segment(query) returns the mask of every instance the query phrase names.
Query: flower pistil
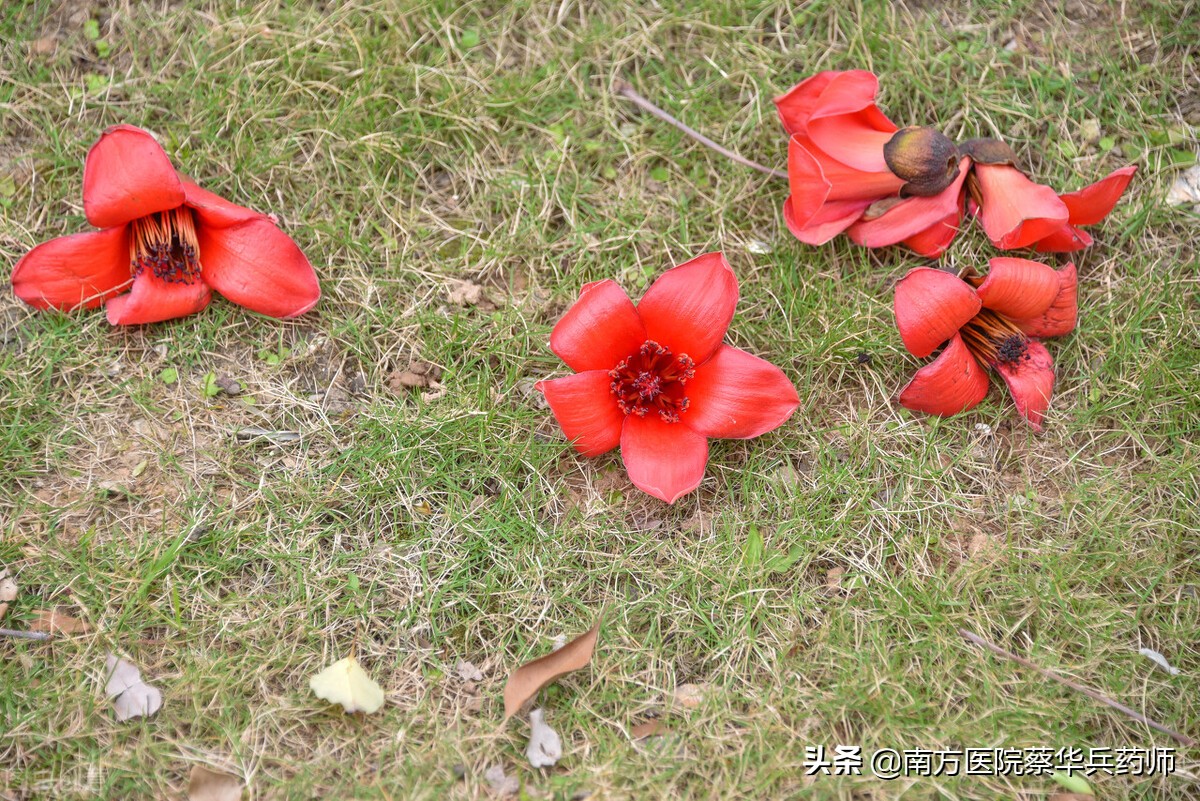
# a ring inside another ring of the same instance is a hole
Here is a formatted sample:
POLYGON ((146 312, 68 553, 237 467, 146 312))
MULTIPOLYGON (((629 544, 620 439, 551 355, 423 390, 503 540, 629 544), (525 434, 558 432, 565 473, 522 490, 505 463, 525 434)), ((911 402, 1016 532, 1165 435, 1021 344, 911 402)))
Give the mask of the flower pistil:
POLYGON ((687 410, 690 402, 684 393, 684 385, 695 376, 695 361, 685 354, 675 355, 667 348, 652 340, 646 340, 637 351, 619 362, 608 374, 611 379, 610 390, 623 414, 643 417, 651 410, 657 411, 662 420, 669 423, 679 422, 679 413, 687 410))

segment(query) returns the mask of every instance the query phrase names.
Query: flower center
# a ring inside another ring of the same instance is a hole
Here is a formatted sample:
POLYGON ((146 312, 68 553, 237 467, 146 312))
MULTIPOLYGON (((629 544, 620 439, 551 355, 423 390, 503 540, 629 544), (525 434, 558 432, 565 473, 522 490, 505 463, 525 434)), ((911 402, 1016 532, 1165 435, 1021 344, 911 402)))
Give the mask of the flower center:
POLYGON ((622 412, 642 417, 655 410, 663 421, 670 423, 679 422, 679 414, 687 410, 690 402, 684 393, 684 384, 695 375, 695 362, 685 354, 674 355, 670 350, 652 340, 646 340, 638 351, 621 361, 609 374, 612 381, 610 388, 622 412))
MULTIPOLYGON (((1028 337, 1008 318, 994 311, 984 308, 959 331, 969 350, 987 365, 994 367, 999 364, 1016 366, 1023 360, 1028 359, 1028 337)), ((960 278, 977 289, 986 279, 969 267, 960 272, 960 278)))
POLYGON ((201 269, 198 246, 192 211, 184 206, 176 209, 152 214, 134 220, 131 224, 131 270, 134 277, 141 275, 143 271, 149 270, 157 277, 169 283, 192 284, 199 280, 201 269))
POLYGON ((1003 364, 1017 366, 1021 361, 1029 358, 1028 349, 1028 339, 1024 333, 1005 317, 989 309, 983 309, 961 329, 960 333, 969 350, 978 358, 992 366, 1003 364))

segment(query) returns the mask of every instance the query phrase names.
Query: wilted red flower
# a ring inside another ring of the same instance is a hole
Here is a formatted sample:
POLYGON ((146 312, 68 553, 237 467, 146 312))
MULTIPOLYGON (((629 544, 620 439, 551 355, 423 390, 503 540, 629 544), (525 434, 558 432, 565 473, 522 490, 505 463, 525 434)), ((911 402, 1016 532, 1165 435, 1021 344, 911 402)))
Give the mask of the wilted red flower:
POLYGON ((751 354, 722 343, 739 297, 737 280, 722 253, 714 252, 697 257, 660 275, 636 306, 613 280, 585 284, 576 303, 553 328, 550 347, 576 374, 538 383, 564 433, 584 456, 599 456, 619 446, 631 481, 642 490, 669 503, 696 488, 704 476, 710 438, 750 439, 777 428, 794 412, 800 402, 795 389, 779 368, 751 354))
POLYGON ((977 163, 969 187, 977 214, 990 240, 999 248, 1008 249, 1032 247, 1042 252, 1068 252, 1081 249, 1093 243, 1091 237, 1077 226, 1096 224, 1109 214, 1127 187, 1136 171, 1136 166, 1131 165, 1118 169, 1103 179, 1075 192, 1060 195, 1049 187, 1033 182, 1014 164, 977 163))
POLYGON ((968 267, 959 275, 923 266, 909 271, 896 285, 894 300, 896 322, 906 348, 915 356, 924 358, 941 347, 941 355, 920 369, 900 394, 899 401, 904 407, 946 417, 974 408, 985 396, 990 383, 984 365, 1002 375, 1019 411, 1039 431, 1056 380, 1051 356, 1038 338, 1061 336, 1073 330, 1077 319, 1077 278, 1075 266, 1069 263, 1057 271, 1047 265, 1025 259, 1000 257, 990 260, 988 276, 980 276, 968 267))
POLYGON ((788 176, 791 192, 784 205, 784 220, 790 231, 803 242, 819 246, 845 231, 854 242, 871 248, 902 244, 932 259, 942 255, 960 229, 970 195, 972 208, 995 245, 1004 249, 1031 247, 1044 252, 1068 252, 1091 245, 1091 237, 1077 226, 1094 224, 1107 216, 1127 186, 1136 168, 1130 165, 1079 191, 1064 195, 1029 180, 1018 167, 1015 153, 999 140, 975 139, 956 147, 947 137, 928 127, 897 128, 874 104, 879 82, 871 72, 857 71, 821 71, 774 100, 783 126, 789 135, 788 176))
POLYGON ((86 156, 83 195, 85 216, 99 231, 63 236, 37 246, 16 263, 11 280, 16 295, 34 307, 67 310, 105 306, 111 324, 144 324, 185 316, 207 307, 213 289, 235 303, 265 315, 287 319, 311 310, 321 295, 314 269, 294 242, 268 217, 227 201, 180 176, 157 141, 146 131, 125 124, 107 129, 86 156))
POLYGON ((791 194, 784 204, 784 220, 798 239, 813 245, 825 243, 850 226, 877 200, 905 195, 931 195, 940 192, 958 173, 955 146, 945 136, 926 128, 898 128, 874 105, 879 81, 870 71, 821 71, 774 100, 782 124, 791 137, 788 152, 788 172, 791 194))

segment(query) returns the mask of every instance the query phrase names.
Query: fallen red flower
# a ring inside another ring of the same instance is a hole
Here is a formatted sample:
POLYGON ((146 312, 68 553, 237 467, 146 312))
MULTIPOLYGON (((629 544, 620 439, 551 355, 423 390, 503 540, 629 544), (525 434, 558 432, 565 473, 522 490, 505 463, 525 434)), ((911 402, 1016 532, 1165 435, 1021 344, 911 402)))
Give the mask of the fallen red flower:
POLYGON ((976 212, 990 240, 999 248, 1008 249, 1032 247, 1042 252, 1071 252, 1089 246, 1093 239, 1078 226, 1096 224, 1109 214, 1127 187, 1136 171, 1136 166, 1130 165, 1116 170, 1101 180, 1075 192, 1060 195, 1049 187, 1033 182, 1018 168, 1009 164, 990 164, 978 163, 969 186, 976 212))
POLYGON ((874 105, 879 81, 870 71, 821 71, 774 100, 782 124, 789 135, 788 172, 791 193, 784 205, 784 219, 790 231, 803 242, 816 245, 825 243, 852 225, 872 203, 904 194, 925 196, 938 193, 957 175, 957 159, 953 144, 938 132, 922 128, 899 129, 874 105))
POLYGON ((262 314, 282 318, 296 317, 314 307, 321 294, 314 269, 294 242, 269 217, 231 203, 180 176, 157 141, 148 132, 125 124, 107 129, 86 156, 83 195, 87 221, 101 230, 56 238, 37 246, 16 263, 11 280, 16 295, 34 307, 70 310, 104 305, 111 324, 144 324, 185 316, 206 308, 213 289, 231 301, 262 314))
POLYGON ((707 438, 750 439, 779 427, 800 404, 795 388, 778 367, 746 352, 722 343, 739 297, 737 281, 722 253, 716 252, 697 257, 660 275, 636 306, 613 280, 585 284, 576 303, 553 328, 550 347, 576 374, 538 383, 564 433, 583 456, 599 456, 619 446, 631 481, 642 490, 669 503, 696 488, 703 477, 708 456, 707 438))
POLYGON ((988 274, 982 277, 969 268, 958 275, 923 266, 909 271, 896 285, 894 300, 895 319, 905 347, 915 356, 924 358, 943 348, 935 360, 920 369, 900 394, 899 403, 907 408, 945 417, 974 408, 987 394, 989 381, 984 365, 1002 375, 1019 411, 1039 431, 1056 381, 1052 359, 1039 338, 1061 336, 1073 330, 1077 319, 1077 281, 1075 265, 1069 263, 1057 271, 1047 265, 1025 259, 1001 257, 990 260, 988 274))

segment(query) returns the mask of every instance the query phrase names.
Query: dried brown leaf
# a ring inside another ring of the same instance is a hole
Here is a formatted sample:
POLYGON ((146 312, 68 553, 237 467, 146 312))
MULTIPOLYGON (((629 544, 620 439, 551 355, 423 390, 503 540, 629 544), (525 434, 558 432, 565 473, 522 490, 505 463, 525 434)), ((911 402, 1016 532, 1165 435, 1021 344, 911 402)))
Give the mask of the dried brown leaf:
POLYGON ((630 731, 631 739, 638 740, 644 739, 664 733, 663 718, 656 718, 634 726, 630 731))
POLYGON ((214 771, 199 765, 195 765, 191 768, 188 789, 188 801, 240 801, 243 793, 243 784, 238 778, 229 774, 214 771))
POLYGON ((29 627, 30 631, 71 635, 89 631, 91 627, 85 622, 75 618, 58 612, 54 610, 35 610, 36 617, 29 627))
POLYGON ((514 714, 542 688, 563 675, 586 666, 590 662, 597 642, 602 615, 590 629, 558 650, 520 666, 510 676, 504 690, 505 710, 505 721, 514 714))

